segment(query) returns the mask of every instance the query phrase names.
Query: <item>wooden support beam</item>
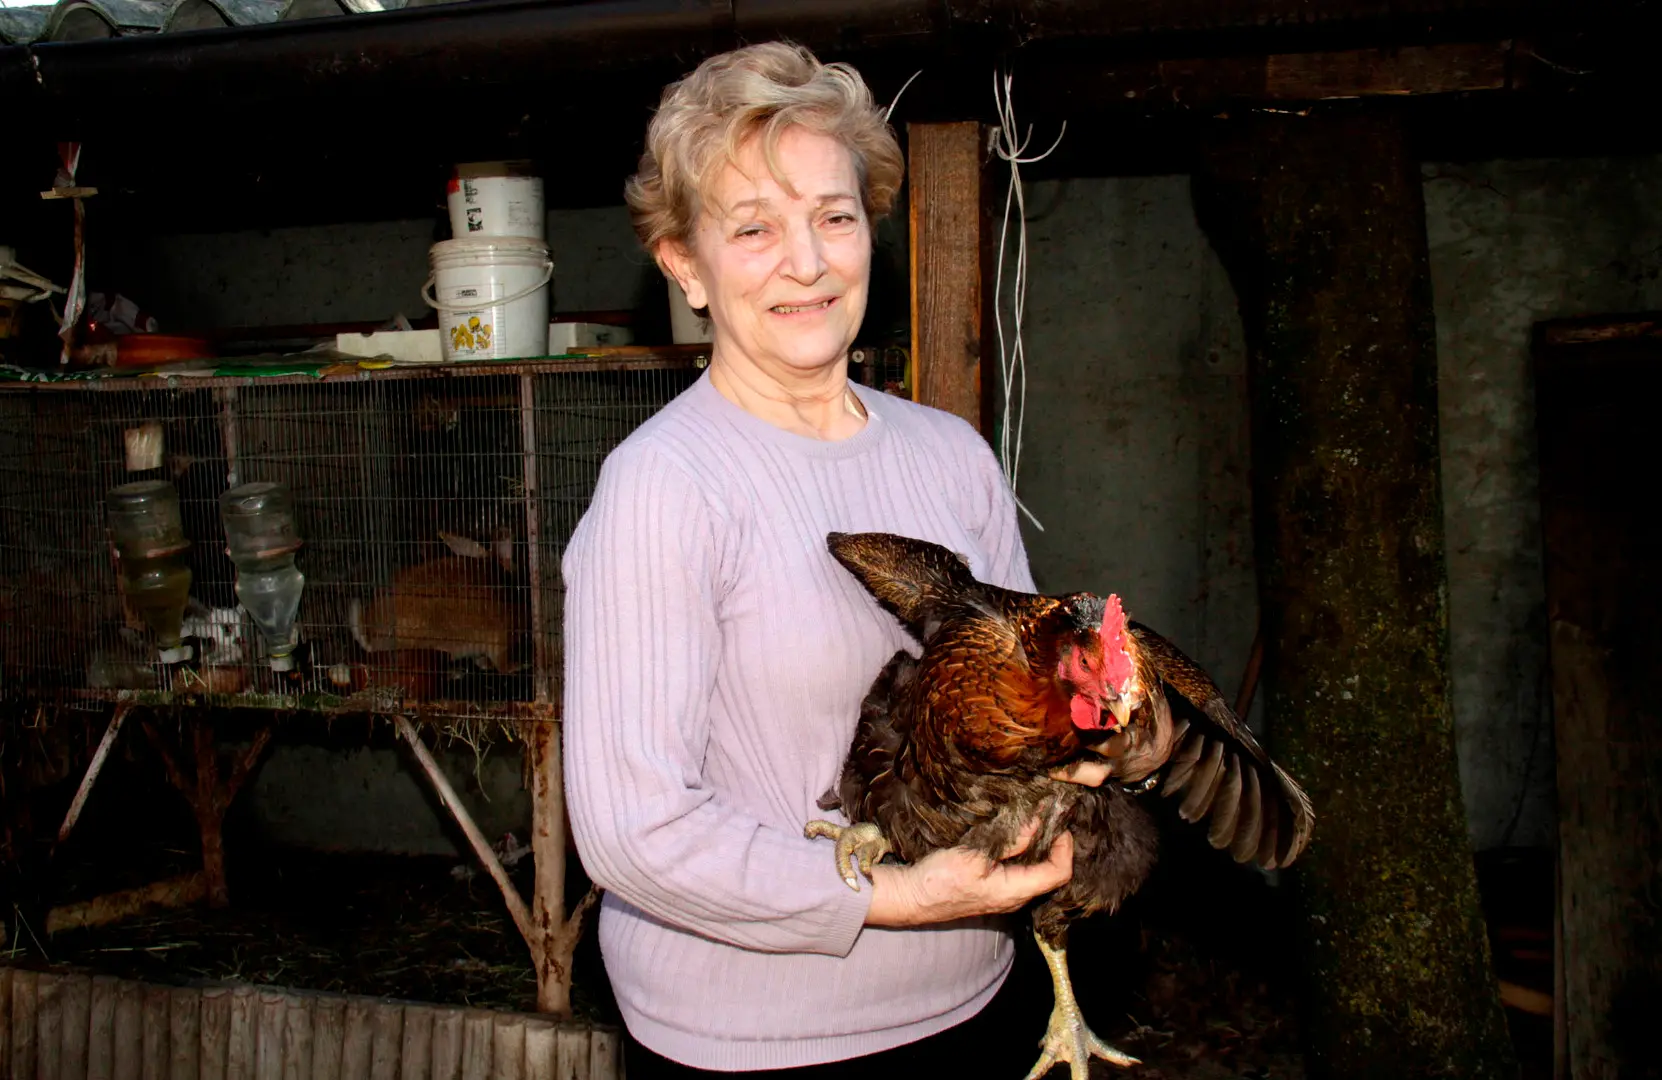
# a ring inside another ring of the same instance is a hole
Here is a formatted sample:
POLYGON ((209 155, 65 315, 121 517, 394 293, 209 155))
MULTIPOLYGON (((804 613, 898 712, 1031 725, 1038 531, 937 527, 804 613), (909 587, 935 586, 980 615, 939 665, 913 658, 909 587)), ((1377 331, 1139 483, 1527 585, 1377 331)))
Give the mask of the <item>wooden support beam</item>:
POLYGON ((192 749, 191 770, 187 773, 181 763, 182 756, 148 717, 142 723, 143 730, 156 752, 172 785, 187 799, 198 824, 207 899, 210 907, 226 907, 229 901, 223 838, 223 822, 227 810, 257 764, 271 738, 271 724, 262 725, 255 735, 250 746, 236 761, 229 776, 221 781, 213 723, 206 715, 198 715, 191 724, 192 749))
POLYGON ((530 600, 530 623, 532 636, 534 692, 537 703, 547 705, 553 701, 554 674, 559 662, 553 646, 559 605, 548 602, 554 597, 545 594, 544 580, 547 573, 557 573, 557 567, 544 567, 541 539, 542 524, 537 455, 537 428, 535 410, 535 376, 522 373, 519 382, 519 406, 521 426, 522 478, 527 542, 526 561, 530 600))
POLYGON ((988 128, 976 121, 908 125, 909 157, 909 246, 911 270, 912 369, 910 383, 915 401, 958 414, 992 440, 991 416, 996 396, 996 347, 991 338, 991 268, 996 240, 988 226, 988 128))
POLYGON ((407 717, 394 715, 394 723, 443 803, 463 832, 475 854, 500 889, 509 912, 529 950, 538 978, 538 1010, 562 1018, 570 1017, 571 965, 587 912, 598 901, 599 889, 591 887, 567 916, 564 903, 565 856, 567 847, 558 727, 549 720, 532 724, 526 752, 532 795, 532 852, 535 869, 533 896, 529 907, 510 879, 496 855, 407 717))
POLYGON ((475 854, 500 889, 511 917, 535 958, 540 935, 524 900, 512 883, 491 847, 409 719, 401 715, 393 715, 393 721, 398 732, 409 746, 443 804, 457 823, 475 854))
POLYGON ((60 846, 66 841, 73 830, 129 712, 133 706, 126 703, 117 703, 105 732, 95 751, 58 832, 57 842, 60 846))
POLYGON ((1163 99, 1194 105, 1230 103, 1295 104, 1348 98, 1412 96, 1519 89, 1527 72, 1515 41, 1508 39, 1418 46, 1161 60, 1129 65, 1105 65, 1099 74, 1084 76, 1096 83, 1095 94, 1108 102, 1163 99))
POLYGON ((202 871, 188 874, 50 909, 45 920, 45 932, 49 935, 71 929, 115 923, 160 908, 179 908, 202 902, 208 895, 208 879, 202 871))
POLYGON ((1662 1000, 1662 818, 1657 800, 1662 784, 1662 636, 1655 615, 1662 602, 1662 525, 1643 491, 1643 463, 1655 460, 1653 404, 1662 389, 1662 319, 1648 315, 1547 324, 1537 329, 1535 350, 1540 448, 1540 481, 1554 712, 1558 813, 1559 1051, 1564 1077, 1599 1079, 1656 1075, 1652 1004, 1662 1000))
POLYGON ((1469 1080, 1512 1079, 1517 1069, 1491 965, 1460 793, 1449 699, 1442 516, 1439 492, 1437 373, 1421 177, 1396 115, 1377 111, 1324 119, 1262 114, 1233 122, 1206 155, 1195 188, 1196 211, 1223 259, 1239 298, 1250 357, 1255 531, 1264 652, 1262 663, 1265 713, 1275 755, 1309 790, 1319 823, 1310 850, 1291 870, 1308 973, 1307 1063, 1312 1075, 1347 1080, 1458 1075, 1469 1080))
POLYGON ((220 801, 220 783, 217 751, 211 721, 200 715, 191 726, 194 746, 195 792, 188 796, 197 819, 200 838, 204 875, 209 884, 208 901, 210 907, 221 908, 229 905, 223 834, 224 807, 220 801))
POLYGON ((541 938, 533 946, 538 972, 538 1011, 561 1017, 570 1017, 571 962, 588 909, 598 900, 599 890, 592 886, 568 916, 565 911, 564 892, 568 827, 564 807, 559 728, 554 723, 544 722, 533 725, 526 749, 531 779, 533 825, 531 843, 536 873, 531 918, 541 938))

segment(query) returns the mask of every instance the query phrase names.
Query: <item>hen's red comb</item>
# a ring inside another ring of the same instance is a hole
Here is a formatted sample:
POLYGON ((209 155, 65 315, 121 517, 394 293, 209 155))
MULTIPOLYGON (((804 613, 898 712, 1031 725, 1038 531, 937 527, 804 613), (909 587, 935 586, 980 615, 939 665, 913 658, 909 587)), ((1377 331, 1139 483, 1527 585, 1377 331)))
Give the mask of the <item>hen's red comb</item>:
POLYGON ((1120 600, 1116 594, 1111 594, 1107 599, 1101 630, 1104 646, 1104 675, 1107 682, 1116 692, 1123 691, 1134 673, 1134 668, 1127 649, 1126 620, 1120 600))

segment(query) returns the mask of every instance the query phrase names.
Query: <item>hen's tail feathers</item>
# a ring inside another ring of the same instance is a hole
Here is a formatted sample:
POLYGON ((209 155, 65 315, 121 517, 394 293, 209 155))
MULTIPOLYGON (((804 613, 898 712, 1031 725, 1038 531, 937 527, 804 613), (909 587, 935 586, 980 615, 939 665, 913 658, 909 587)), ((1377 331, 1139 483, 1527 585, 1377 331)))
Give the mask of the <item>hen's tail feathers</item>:
POLYGON ((884 533, 831 533, 827 537, 828 548, 835 559, 853 574, 876 599, 899 618, 915 634, 924 638, 926 623, 940 617, 939 608, 960 601, 965 591, 979 586, 966 560, 945 547, 916 539, 884 533))

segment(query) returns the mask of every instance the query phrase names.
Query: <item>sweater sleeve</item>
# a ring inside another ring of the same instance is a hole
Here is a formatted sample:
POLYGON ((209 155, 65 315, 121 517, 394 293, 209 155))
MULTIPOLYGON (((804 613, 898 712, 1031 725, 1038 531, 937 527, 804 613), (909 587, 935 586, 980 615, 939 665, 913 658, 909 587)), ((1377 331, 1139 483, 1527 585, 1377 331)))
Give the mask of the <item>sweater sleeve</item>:
POLYGON ((1015 498, 996 455, 986 441, 966 423, 962 423, 961 434, 970 459, 968 475, 971 527, 988 559, 988 581, 1000 587, 1026 592, 1036 591, 1020 528, 1015 498))
POLYGON ((705 498, 681 469, 648 445, 623 447, 605 463, 594 498, 566 551, 564 743, 567 806, 580 858, 593 881, 659 921, 736 946, 761 951, 848 954, 866 918, 872 890, 851 891, 838 877, 822 845, 761 822, 721 801, 701 780, 721 648, 722 529, 705 498))

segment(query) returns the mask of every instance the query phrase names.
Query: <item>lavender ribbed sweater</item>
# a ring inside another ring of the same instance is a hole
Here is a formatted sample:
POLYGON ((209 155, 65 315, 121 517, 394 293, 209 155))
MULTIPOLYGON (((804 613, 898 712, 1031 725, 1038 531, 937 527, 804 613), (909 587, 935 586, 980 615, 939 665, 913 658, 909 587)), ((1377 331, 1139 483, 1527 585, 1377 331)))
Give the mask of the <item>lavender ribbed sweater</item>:
POLYGON ((1033 589, 1011 495, 991 449, 969 425, 949 414, 858 387, 869 416, 866 428, 845 441, 823 442, 779 430, 724 399, 705 375, 612 452, 565 556, 565 774, 571 822, 584 867, 605 890, 598 931, 605 964, 628 1028, 649 1049, 698 1068, 726 1070, 794 1067, 883 1050, 945 1029, 979 1011, 1007 975, 1014 947, 1001 921, 983 920, 924 930, 863 929, 871 887, 851 892, 835 873, 830 843, 804 839, 802 828, 838 775, 866 689, 895 650, 917 646, 824 549, 828 531, 889 531, 936 541, 968 556, 977 577, 1016 589, 1033 589))

